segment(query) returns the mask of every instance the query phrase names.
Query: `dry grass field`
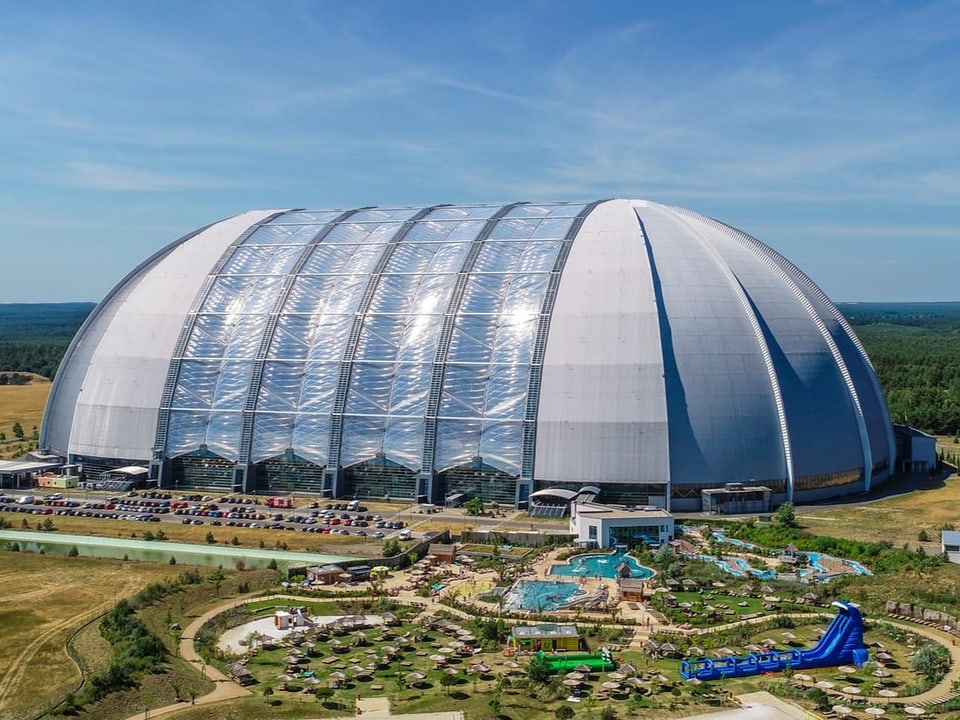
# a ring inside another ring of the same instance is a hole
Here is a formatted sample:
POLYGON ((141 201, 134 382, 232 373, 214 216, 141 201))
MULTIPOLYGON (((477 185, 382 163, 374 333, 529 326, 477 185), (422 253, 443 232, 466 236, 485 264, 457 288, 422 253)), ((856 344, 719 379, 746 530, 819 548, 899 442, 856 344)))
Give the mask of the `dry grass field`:
POLYGON ((6 385, 0 386, 0 429, 6 436, 6 442, 0 442, 0 458, 8 458, 14 455, 18 444, 25 445, 25 441, 17 441, 13 434, 13 424, 19 422, 27 438, 32 438, 33 427, 40 428, 44 408, 51 386, 50 381, 35 375, 32 383, 18 386, 6 385))
POLYGON ((856 505, 826 506, 814 509, 808 508, 798 514, 798 520, 804 528, 814 533, 867 541, 889 541, 898 546, 906 543, 913 547, 921 545, 927 549, 939 552, 940 530, 948 526, 960 527, 960 476, 954 474, 944 482, 931 483, 929 487, 888 498, 856 505), (927 533, 928 541, 922 543, 917 540, 921 529, 927 533))
POLYGON ((0 636, 0 717, 10 720, 32 717, 74 689, 79 679, 78 670, 66 653, 65 644, 71 634, 106 610, 121 598, 129 596, 151 583, 178 575, 184 568, 144 563, 134 563, 9 552, 3 552, 0 569, 0 636))

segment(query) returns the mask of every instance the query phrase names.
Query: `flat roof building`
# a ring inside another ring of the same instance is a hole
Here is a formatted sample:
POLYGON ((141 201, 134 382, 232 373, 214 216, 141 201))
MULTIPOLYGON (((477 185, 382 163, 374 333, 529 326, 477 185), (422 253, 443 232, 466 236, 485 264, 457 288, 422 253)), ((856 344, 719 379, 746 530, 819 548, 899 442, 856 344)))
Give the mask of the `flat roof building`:
POLYGON ((594 547, 613 547, 620 544, 632 547, 642 543, 653 546, 658 546, 673 539, 674 533, 674 517, 664 509, 651 507, 631 508, 623 508, 604 505, 597 503, 580 503, 576 502, 572 504, 569 525, 570 531, 576 535, 576 541, 583 545, 594 547))
POLYGON ((581 637, 576 625, 544 624, 516 626, 512 630, 508 640, 508 646, 516 650, 529 651, 577 651, 581 645, 581 637))

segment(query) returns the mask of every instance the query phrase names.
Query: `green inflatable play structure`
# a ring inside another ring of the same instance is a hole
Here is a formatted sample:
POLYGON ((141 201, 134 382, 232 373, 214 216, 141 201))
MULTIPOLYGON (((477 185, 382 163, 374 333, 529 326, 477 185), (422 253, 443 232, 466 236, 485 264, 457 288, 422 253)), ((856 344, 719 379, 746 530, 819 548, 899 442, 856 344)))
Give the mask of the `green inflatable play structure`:
POLYGON ((556 655, 548 655, 542 652, 538 652, 538 658, 546 661, 551 673, 572 671, 579 666, 583 665, 589 668, 591 672, 610 671, 616 669, 617 665, 609 649, 602 647, 598 653, 579 653, 556 655))

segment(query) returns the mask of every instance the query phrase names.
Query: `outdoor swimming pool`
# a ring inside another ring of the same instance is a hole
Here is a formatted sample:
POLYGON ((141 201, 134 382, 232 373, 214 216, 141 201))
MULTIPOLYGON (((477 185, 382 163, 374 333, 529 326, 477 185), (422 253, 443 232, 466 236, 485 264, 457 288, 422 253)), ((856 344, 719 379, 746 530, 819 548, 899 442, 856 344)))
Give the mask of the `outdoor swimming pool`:
POLYGON ((515 582, 504 596, 504 609, 511 610, 527 610, 537 612, 545 610, 554 610, 574 597, 580 589, 579 583, 554 580, 545 581, 535 580, 524 580, 515 582))
POLYGON ((653 576, 653 571, 641 565, 631 556, 621 553, 613 553, 611 554, 593 554, 576 556, 572 558, 565 564, 552 566, 549 572, 550 575, 569 577, 599 577, 613 579, 617 577, 617 568, 623 560, 630 570, 630 577, 638 579, 645 579, 653 576))

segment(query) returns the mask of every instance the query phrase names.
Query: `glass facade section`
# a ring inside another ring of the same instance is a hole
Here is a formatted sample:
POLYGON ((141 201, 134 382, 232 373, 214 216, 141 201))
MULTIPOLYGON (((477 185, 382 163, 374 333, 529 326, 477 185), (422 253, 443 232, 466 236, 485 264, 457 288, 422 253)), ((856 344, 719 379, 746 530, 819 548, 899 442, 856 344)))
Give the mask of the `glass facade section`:
POLYGON ((228 492, 233 491, 233 483, 234 463, 202 449, 192 453, 175 458, 172 463, 172 477, 174 489, 187 488, 218 488, 228 492))
POLYGON ((813 490, 840 486, 855 483, 862 483, 863 479, 863 473, 862 469, 856 468, 842 471, 827 473, 815 475, 803 476, 796 479, 794 487, 795 492, 807 490, 813 490))
POLYGON ((361 498, 374 498, 387 500, 396 499, 414 499, 417 477, 415 472, 382 456, 378 456, 370 460, 345 469, 345 491, 341 492, 341 496, 361 498))
POLYGON ((314 464, 288 453, 282 456, 269 459, 256 464, 254 469, 255 479, 255 486, 258 492, 274 492, 281 491, 322 493, 322 487, 323 469, 314 464))
POLYGON ((478 458, 474 458, 470 463, 452 468, 440 473, 438 477, 443 498, 461 493, 472 498, 479 498, 487 504, 494 503, 505 506, 513 506, 515 502, 517 478, 512 475, 487 464, 478 458))
MULTIPOLYGON (((296 468, 322 468, 337 459, 357 487, 365 478, 386 494, 396 478, 405 478, 393 492, 397 496, 425 463, 422 457, 430 382, 437 377, 435 361, 443 364, 432 467, 440 471, 467 466, 479 456, 486 466, 513 479, 519 472, 531 355, 547 285, 563 239, 582 205, 518 205, 494 222, 499 206, 436 207, 425 213, 416 208, 362 209, 347 217, 340 211, 296 211, 278 215, 256 229, 225 256, 192 314, 171 403, 165 456, 189 456, 202 448, 227 462, 237 462, 248 446, 258 488, 275 473, 280 488, 296 468), (451 332, 446 354, 437 358, 445 317, 451 332), (458 281, 463 285, 458 307, 450 308, 458 281), (329 458, 332 438, 339 457, 329 458)), ((504 485, 494 493, 501 502, 514 502, 514 490, 504 485)))

